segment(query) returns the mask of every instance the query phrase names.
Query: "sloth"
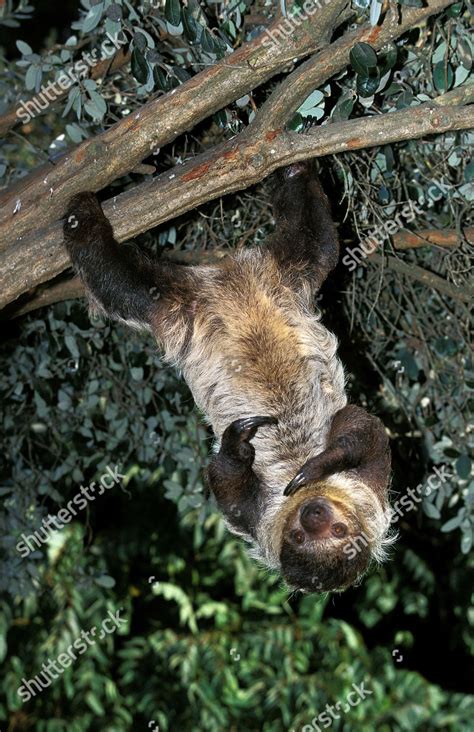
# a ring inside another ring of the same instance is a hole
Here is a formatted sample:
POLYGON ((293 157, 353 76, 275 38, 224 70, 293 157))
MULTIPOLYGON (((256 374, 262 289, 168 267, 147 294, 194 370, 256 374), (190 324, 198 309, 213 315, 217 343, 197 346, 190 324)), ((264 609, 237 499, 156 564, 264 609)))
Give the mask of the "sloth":
POLYGON ((390 454, 386 431, 381 421, 358 406, 347 403, 344 369, 337 355, 337 338, 321 323, 321 315, 314 307, 314 298, 338 260, 339 244, 328 201, 310 162, 305 161, 276 171, 273 195, 275 231, 262 245, 241 250, 215 264, 195 267, 153 259, 130 247, 119 245, 94 193, 79 193, 71 199, 64 221, 65 246, 85 287, 92 310, 138 329, 148 330, 156 339, 166 362, 177 367, 185 379, 200 410, 206 415, 215 436, 215 444, 205 478, 229 530, 249 543, 249 554, 269 569, 279 571, 289 589, 310 592, 341 591, 360 579, 371 563, 383 561, 389 542, 390 511, 388 501, 390 454))

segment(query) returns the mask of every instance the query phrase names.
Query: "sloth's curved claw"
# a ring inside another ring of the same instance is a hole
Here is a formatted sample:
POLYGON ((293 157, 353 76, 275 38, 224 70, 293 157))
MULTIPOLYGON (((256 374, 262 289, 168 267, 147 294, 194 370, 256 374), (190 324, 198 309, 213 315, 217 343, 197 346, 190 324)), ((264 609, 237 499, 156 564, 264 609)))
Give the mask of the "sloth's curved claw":
POLYGON ((266 425, 276 425, 278 420, 274 417, 268 416, 254 416, 256 417, 243 418, 233 423, 239 434, 240 439, 250 440, 254 437, 259 427, 266 425))
POLYGON ((259 427, 266 425, 273 425, 277 424, 277 420, 275 417, 267 416, 257 416, 253 417, 243 418, 234 421, 226 429, 223 436, 223 440, 236 441, 240 442, 244 441, 248 441, 254 437, 259 427))
POLYGON ((306 477, 303 471, 301 471, 289 482, 284 491, 284 496, 290 496, 297 492, 298 490, 306 485, 307 481, 306 477))
POLYGON ((241 460, 250 465, 253 461, 255 454, 254 447, 250 444, 250 440, 254 437, 259 427, 266 425, 273 425, 277 424, 277 418, 269 416, 256 416, 252 417, 242 418, 234 421, 224 431, 221 444, 221 451, 225 454, 241 460))

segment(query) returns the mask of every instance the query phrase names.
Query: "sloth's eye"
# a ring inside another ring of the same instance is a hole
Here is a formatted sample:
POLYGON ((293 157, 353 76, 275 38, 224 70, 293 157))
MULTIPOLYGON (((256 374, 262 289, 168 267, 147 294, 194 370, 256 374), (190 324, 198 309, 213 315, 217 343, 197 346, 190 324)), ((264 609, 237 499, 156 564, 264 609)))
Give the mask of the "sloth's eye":
POLYGON ((332 526, 332 532, 334 536, 338 538, 342 538, 346 536, 348 532, 348 529, 346 525, 340 522, 336 523, 332 526))
POLYGON ((293 530, 290 535, 292 541, 297 544, 302 544, 304 543, 305 535, 303 531, 301 530, 293 530))

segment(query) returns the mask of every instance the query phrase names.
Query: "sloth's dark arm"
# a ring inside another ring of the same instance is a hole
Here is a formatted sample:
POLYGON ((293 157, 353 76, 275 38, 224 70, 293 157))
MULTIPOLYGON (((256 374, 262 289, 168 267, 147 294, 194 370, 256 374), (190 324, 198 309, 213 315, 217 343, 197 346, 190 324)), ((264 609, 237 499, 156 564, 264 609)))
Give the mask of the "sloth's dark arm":
POLYGON ((144 254, 129 246, 119 245, 114 238, 112 227, 94 194, 85 192, 77 194, 71 199, 64 221, 64 241, 73 263, 95 305, 111 317, 122 319, 133 325, 146 327, 151 325, 162 303, 168 298, 185 303, 190 297, 190 287, 186 288, 187 282, 186 268, 171 264, 151 262, 144 254))
POLYGON ((293 274, 296 280, 302 276, 309 280, 317 292, 332 269, 336 266, 339 255, 339 245, 336 227, 332 219, 329 202, 318 180, 312 162, 302 162, 281 169, 275 174, 273 182, 273 206, 276 223, 276 230, 269 247, 285 274, 293 274))
POLYGON ((285 490, 285 494, 290 495, 307 483, 322 480, 335 473, 346 471, 350 471, 364 483, 381 495, 387 487, 390 476, 390 457, 389 440, 382 422, 377 418, 369 414, 363 408, 353 405, 349 405, 335 413, 329 434, 326 449, 319 455, 307 461, 285 490))
POLYGON ((207 470, 207 480, 219 507, 233 527, 253 536, 258 523, 263 505, 263 498, 258 479, 252 469, 256 451, 250 441, 255 435, 258 428, 264 425, 276 424, 277 420, 271 417, 256 416, 237 420, 231 423, 223 433, 219 452, 213 456, 207 470))

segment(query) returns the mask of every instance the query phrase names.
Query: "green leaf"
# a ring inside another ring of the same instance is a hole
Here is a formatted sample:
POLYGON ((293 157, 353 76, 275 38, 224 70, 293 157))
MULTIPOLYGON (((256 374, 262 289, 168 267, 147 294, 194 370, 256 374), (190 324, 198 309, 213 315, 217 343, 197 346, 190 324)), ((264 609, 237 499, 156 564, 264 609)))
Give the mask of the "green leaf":
POLYGON ((184 34, 187 39, 192 43, 198 40, 199 37, 200 25, 193 16, 187 8, 183 8, 181 15, 183 27, 184 34))
POLYGON ((34 399, 36 407, 37 416, 41 418, 48 415, 49 409, 45 401, 36 390, 34 394, 34 399))
POLYGON ((354 104, 354 98, 351 92, 350 96, 345 96, 340 99, 335 106, 332 113, 332 118, 335 122, 347 120, 350 116, 352 112, 354 104))
POLYGON ((114 578, 110 576, 106 575, 102 575, 102 576, 95 578, 95 580, 96 584, 102 587, 109 589, 114 587, 116 583, 114 578))
POLYGON ((303 115, 316 107, 317 107, 324 98, 324 93, 318 90, 316 90, 310 94, 297 111, 303 115))
POLYGON ((471 469, 471 460, 467 454, 463 454, 456 460, 455 467, 459 477, 464 480, 470 477, 471 469))
POLYGON ((28 69, 26 73, 25 80, 25 85, 27 90, 33 90, 37 88, 37 84, 38 72, 41 77, 41 72, 36 65, 32 64, 28 69))
POLYGON ((72 356, 75 358, 79 358, 80 354, 77 345, 76 340, 74 336, 68 333, 65 337, 65 343, 72 356))
POLYGON ((212 33, 206 28, 205 28, 202 33, 200 41, 203 51, 210 53, 215 53, 215 48, 214 37, 212 33))
POLYGON ((31 55, 33 52, 32 48, 25 42, 20 40, 16 40, 16 45, 19 51, 20 51, 22 55, 31 55))
POLYGON ((93 119, 97 120, 101 120, 105 114, 107 110, 107 103, 99 93, 95 91, 89 91, 90 101, 86 102, 84 106, 87 111, 93 119))
POLYGON ((453 82, 454 78, 454 74, 451 66, 448 62, 447 66, 443 60, 434 65, 433 74, 433 78, 434 84, 437 90, 442 93, 448 90, 451 86, 453 82))
POLYGON ((474 180, 474 160, 471 160, 467 165, 464 172, 464 177, 466 182, 470 182, 474 180))
POLYGON ((104 716, 105 711, 98 698, 93 692, 90 691, 86 693, 84 698, 86 702, 92 710, 97 716, 104 716))
POLYGON ((65 118, 73 106, 74 103, 80 95, 79 87, 75 86, 70 89, 68 96, 68 100, 62 115, 65 118))
POLYGON ((134 48, 138 50, 143 53, 147 48, 147 40, 144 34, 139 31, 138 31, 134 34, 134 38, 133 40, 134 44, 134 48))
POLYGON ((288 124, 288 129, 295 131, 299 131, 302 129, 304 120, 303 119, 302 115, 298 113, 296 113, 293 117, 288 124))
POLYGON ((473 532, 471 528, 470 530, 463 535, 461 542, 461 552, 464 554, 468 554, 470 551, 472 546, 473 540, 473 532))
POLYGON ((180 82, 183 83, 187 81, 191 78, 190 74, 184 69, 178 66, 174 66, 173 69, 173 73, 175 77, 177 77, 180 82))
POLYGON ((132 367, 130 371, 131 373, 132 379, 135 381, 142 381, 144 376, 144 372, 142 367, 132 367))
POLYGON ((361 97, 370 97, 375 94, 378 88, 380 82, 380 78, 379 74, 378 69, 372 69, 369 76, 362 76, 358 75, 357 78, 356 88, 358 93, 361 97))
POLYGON ((66 132, 70 140, 77 143, 82 141, 84 139, 83 132, 79 126, 79 125, 74 124, 70 125, 66 125, 66 132))
POLYGON ((399 109, 405 108, 410 106, 414 98, 413 94, 411 90, 408 89, 403 91, 403 92, 398 98, 396 104, 396 108, 399 109))
POLYGON ((432 503, 424 502, 423 503, 423 509, 426 515, 430 518, 435 519, 439 519, 441 515, 439 510, 432 503))
POLYGON ((82 22, 82 29, 83 33, 88 33, 96 27, 99 23, 101 19, 104 8, 103 2, 93 6, 92 6, 82 22))
POLYGON ((350 50, 350 61, 352 66, 357 73, 363 76, 367 76, 370 69, 377 66, 377 57, 376 53, 369 44, 363 43, 358 43, 350 50))
POLYGON ((389 49, 382 57, 383 67, 382 65, 381 75, 385 74, 388 70, 392 69, 396 62, 398 57, 397 47, 393 45, 389 49))
POLYGON ((143 54, 138 48, 134 48, 131 55, 131 67, 132 73, 136 80, 141 84, 145 84, 148 78, 148 73, 149 69, 148 64, 143 54))
POLYGON ((114 3, 106 9, 106 13, 107 17, 116 22, 120 21, 122 17, 122 9, 120 5, 116 3, 114 3))
POLYGON ((452 17, 454 18, 459 16, 462 10, 463 3, 459 2, 450 6, 447 10, 446 13, 448 17, 452 17))
POLYGON ((171 25, 176 27, 179 26, 181 19, 181 8, 179 0, 166 0, 165 7, 165 17, 168 22, 171 25))
POLYGON ((465 68, 469 70, 472 68, 472 53, 471 48, 468 42, 464 38, 459 38, 457 48, 457 54, 461 64, 465 68))
POLYGON ((370 22, 372 26, 376 25, 379 19, 382 7, 382 3, 381 0, 371 0, 370 11, 370 22))
POLYGON ((457 516, 449 520, 440 528, 443 533, 448 533, 459 527, 463 520, 463 516, 458 514, 457 516))
POLYGON ((450 357, 455 355, 458 351, 458 347, 457 342, 447 336, 443 336, 433 341, 433 346, 437 353, 442 356, 446 356, 450 357))
POLYGON ((165 91, 169 91, 169 84, 167 79, 162 69, 158 66, 153 66, 153 75, 155 83, 155 87, 157 87, 165 91))

